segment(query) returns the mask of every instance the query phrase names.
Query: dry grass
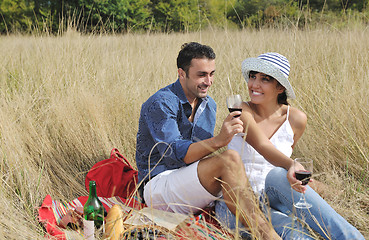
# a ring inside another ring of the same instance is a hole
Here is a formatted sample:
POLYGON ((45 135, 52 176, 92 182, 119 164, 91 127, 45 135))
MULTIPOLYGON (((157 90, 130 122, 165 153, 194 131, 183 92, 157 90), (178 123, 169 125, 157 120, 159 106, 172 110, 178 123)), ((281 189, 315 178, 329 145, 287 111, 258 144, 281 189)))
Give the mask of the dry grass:
POLYGON ((244 58, 275 50, 289 58, 292 68, 290 77, 298 98, 290 103, 304 110, 309 117, 307 129, 295 152, 295 156, 308 156, 314 158, 317 178, 326 181, 329 186, 326 197, 335 209, 359 229, 369 239, 368 169, 369 161, 369 100, 367 93, 369 86, 369 32, 367 28, 359 27, 351 30, 339 31, 328 29, 297 31, 278 29, 255 31, 220 31, 212 30, 187 34, 167 34, 103 36, 82 36, 72 31, 61 37, 12 36, 0 37, 0 134, 1 138, 0 239, 43 239, 43 233, 35 216, 36 210, 45 196, 49 194, 58 199, 70 200, 78 196, 87 194, 84 188, 84 176, 92 164, 107 157, 112 148, 116 147, 130 160, 134 163, 135 141, 141 104, 153 93, 176 79, 176 69, 175 60, 182 43, 190 41, 198 41, 212 46, 217 54, 217 67, 216 80, 210 94, 218 104, 218 123, 216 132, 227 113, 224 96, 231 91, 227 79, 231 80, 232 90, 247 96, 246 85, 241 77, 240 64, 244 58))

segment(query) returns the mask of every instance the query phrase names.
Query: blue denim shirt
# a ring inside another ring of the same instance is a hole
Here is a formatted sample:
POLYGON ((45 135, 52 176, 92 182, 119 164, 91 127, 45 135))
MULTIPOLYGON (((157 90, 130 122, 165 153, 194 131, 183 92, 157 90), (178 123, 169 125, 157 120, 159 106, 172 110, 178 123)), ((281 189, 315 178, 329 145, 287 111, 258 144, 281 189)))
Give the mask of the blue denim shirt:
POLYGON ((138 170, 138 181, 147 180, 150 174, 152 177, 166 170, 175 169, 186 166, 183 160, 190 145, 195 142, 210 138, 213 136, 216 118, 216 103, 210 96, 200 99, 194 118, 192 123, 188 119, 192 112, 192 108, 185 95, 179 80, 177 81, 161 89, 153 95, 142 105, 139 122, 139 127, 137 135, 136 154, 136 163, 138 170))

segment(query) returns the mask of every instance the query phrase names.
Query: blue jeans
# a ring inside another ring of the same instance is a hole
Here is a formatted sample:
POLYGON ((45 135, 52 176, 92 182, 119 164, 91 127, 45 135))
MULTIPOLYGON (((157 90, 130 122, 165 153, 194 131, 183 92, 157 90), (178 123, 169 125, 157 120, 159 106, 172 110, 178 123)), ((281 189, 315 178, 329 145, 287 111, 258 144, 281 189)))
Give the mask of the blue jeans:
MULTIPOLYGON (((267 174, 265 185, 265 194, 268 200, 268 204, 261 202, 261 207, 269 220, 270 219, 275 230, 283 239, 314 239, 300 222, 296 220, 296 216, 310 227, 326 239, 339 240, 364 240, 363 235, 354 227, 350 224, 341 216, 325 201, 313 190, 309 186, 305 194, 306 201, 314 205, 309 209, 297 209, 293 207, 293 202, 297 202, 301 194, 295 191, 291 188, 286 176, 287 172, 284 168, 275 168, 267 174)), ((227 226, 231 229, 235 229, 236 220, 234 215, 230 212, 223 201, 217 201, 215 209, 217 217, 222 224, 227 226)), ((247 232, 240 230, 241 235, 247 237, 247 232)))

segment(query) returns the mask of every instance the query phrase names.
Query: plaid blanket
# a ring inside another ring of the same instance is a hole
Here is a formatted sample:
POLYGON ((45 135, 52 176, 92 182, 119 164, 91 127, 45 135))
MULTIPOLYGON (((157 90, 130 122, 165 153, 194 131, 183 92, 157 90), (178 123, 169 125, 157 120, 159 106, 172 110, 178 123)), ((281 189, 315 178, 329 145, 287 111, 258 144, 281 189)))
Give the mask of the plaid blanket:
MULTIPOLYGON (((54 239, 60 240, 83 239, 83 231, 74 230, 62 228, 59 225, 64 216, 70 211, 74 211, 77 207, 83 207, 89 196, 82 196, 71 201, 53 200, 51 196, 47 195, 38 211, 38 216, 39 220, 46 232, 45 236, 54 239)), ((190 239, 198 239, 202 240, 213 239, 231 239, 231 234, 218 226, 216 222, 209 213, 205 211, 200 214, 189 218, 184 225, 177 229, 175 233, 174 232, 175 239, 185 240, 190 239)), ((110 197, 112 198, 99 197, 99 199, 103 204, 107 212, 108 212, 110 208, 116 204, 119 204, 126 213, 133 208, 138 210, 143 208, 145 205, 141 203, 141 201, 135 197, 133 197, 126 199, 119 197, 110 197)), ((160 237, 160 239, 173 239, 173 234, 170 238, 160 237)))

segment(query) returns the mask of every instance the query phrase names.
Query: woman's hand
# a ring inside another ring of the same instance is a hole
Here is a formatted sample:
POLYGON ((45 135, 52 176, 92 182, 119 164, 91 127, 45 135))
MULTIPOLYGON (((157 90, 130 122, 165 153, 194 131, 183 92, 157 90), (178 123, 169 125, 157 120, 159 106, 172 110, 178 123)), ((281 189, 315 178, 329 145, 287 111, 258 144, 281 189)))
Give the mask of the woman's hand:
MULTIPOLYGON (((301 193, 305 193, 306 189, 307 189, 306 186, 302 185, 302 181, 297 180, 295 175, 295 171, 298 170, 305 170, 305 168, 300 164, 295 162, 288 170, 287 174, 287 178, 292 188, 296 191, 301 193), (298 164, 296 165, 294 167, 294 164, 298 164)), ((312 181, 311 178, 310 181, 312 181)))

